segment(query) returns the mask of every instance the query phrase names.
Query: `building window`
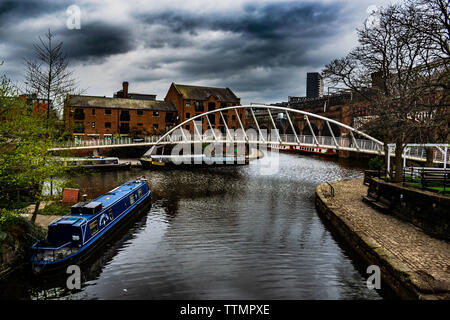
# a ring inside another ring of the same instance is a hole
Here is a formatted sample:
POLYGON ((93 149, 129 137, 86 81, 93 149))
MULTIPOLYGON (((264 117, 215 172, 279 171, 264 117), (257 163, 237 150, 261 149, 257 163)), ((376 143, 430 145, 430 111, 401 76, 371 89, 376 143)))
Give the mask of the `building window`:
POLYGON ((167 112, 165 116, 165 121, 168 122, 173 122, 175 117, 174 117, 173 113, 167 112))
POLYGON ((111 122, 105 122, 105 128, 111 128, 111 122))
POLYGON ((185 128, 185 129, 189 131, 190 129, 190 125, 186 125, 185 128))
POLYGON ((214 113, 212 114, 208 114, 207 116, 210 121, 211 124, 214 125, 215 125, 216 114, 214 113))
POLYGON ((95 122, 92 122, 91 125, 92 128, 95 128, 95 122))
POLYGON ((92 109, 92 115, 96 116, 95 115, 95 109, 92 109))
POLYGON ((186 101, 186 105, 185 103, 186 107, 190 107, 190 101, 186 101))
POLYGON ((227 115, 223 115, 223 120, 221 116, 220 118, 220 122, 218 123, 223 124, 224 124, 223 121, 224 118, 226 124, 227 123, 228 123, 227 119, 227 115))
POLYGON ((143 123, 137 123, 138 126, 143 126, 143 123))
POLYGON ((153 113, 153 117, 159 117, 159 112, 158 111, 154 111, 153 113))
POLYGON ((120 121, 130 121, 130 115, 128 110, 122 110, 120 114, 120 121))
POLYGON ((225 103, 221 103, 221 108, 223 108, 227 107, 227 104, 225 103))
POLYGON ((137 110, 137 116, 143 116, 143 110, 137 110))
POLYGON ((75 109, 74 115, 74 119, 77 120, 83 120, 85 119, 84 110, 80 108, 76 108, 78 109, 75 109))
POLYGON ((211 111, 216 109, 216 104, 213 102, 209 102, 208 105, 208 111, 211 111))
POLYGON ((105 109, 105 115, 111 115, 111 110, 109 109, 105 109))
POLYGON ((121 123, 120 126, 120 134, 128 134, 130 130, 129 123, 121 123))
POLYGON ((186 119, 189 119, 190 117, 190 113, 186 113, 186 119))
POLYGON ((73 132, 76 133, 84 133, 84 123, 82 122, 75 122, 74 124, 74 128, 73 132))
POLYGON ((195 111, 198 112, 203 112, 204 110, 203 102, 196 102, 195 105, 195 111))
POLYGON ((158 124, 153 124, 153 129, 157 130, 158 128, 158 124))
POLYGON ((235 121, 236 120, 236 116, 234 115, 231 116, 232 121, 235 121))

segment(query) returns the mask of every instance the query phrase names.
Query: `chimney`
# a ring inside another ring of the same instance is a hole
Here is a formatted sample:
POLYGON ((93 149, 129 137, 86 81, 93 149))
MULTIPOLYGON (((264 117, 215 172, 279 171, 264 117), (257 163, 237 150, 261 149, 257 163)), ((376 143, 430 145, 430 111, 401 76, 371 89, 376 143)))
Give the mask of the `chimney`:
POLYGON ((123 82, 123 98, 127 98, 128 96, 128 82, 124 81, 126 82, 123 82))

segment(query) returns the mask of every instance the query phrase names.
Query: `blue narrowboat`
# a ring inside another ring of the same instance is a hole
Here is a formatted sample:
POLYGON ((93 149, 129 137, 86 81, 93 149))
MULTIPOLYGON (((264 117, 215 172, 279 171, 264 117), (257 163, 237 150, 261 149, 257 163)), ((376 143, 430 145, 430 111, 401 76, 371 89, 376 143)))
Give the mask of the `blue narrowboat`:
POLYGON ((32 253, 31 261, 33 271, 38 274, 59 269, 70 264, 77 263, 108 237, 117 229, 142 205, 150 199, 151 192, 144 176, 127 182, 90 202, 80 202, 72 206, 70 213, 49 224, 47 237, 37 242, 31 247, 32 253))

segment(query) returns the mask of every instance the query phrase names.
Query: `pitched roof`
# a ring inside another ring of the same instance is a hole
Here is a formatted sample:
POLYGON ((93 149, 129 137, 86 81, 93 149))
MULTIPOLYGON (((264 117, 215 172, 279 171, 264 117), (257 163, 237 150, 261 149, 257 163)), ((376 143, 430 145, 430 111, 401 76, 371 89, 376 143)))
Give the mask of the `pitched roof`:
POLYGON ((225 102, 232 102, 237 103, 241 100, 228 88, 219 88, 198 86, 184 85, 173 83, 174 86, 178 92, 182 95, 184 99, 201 100, 207 100, 210 96, 214 96, 218 101, 225 102))
POLYGON ((174 105, 170 102, 163 101, 159 100, 147 100, 133 99, 115 98, 94 96, 74 95, 70 95, 68 98, 67 103, 69 106, 78 107, 114 108, 123 109, 139 109, 161 111, 175 112, 177 111, 174 105))

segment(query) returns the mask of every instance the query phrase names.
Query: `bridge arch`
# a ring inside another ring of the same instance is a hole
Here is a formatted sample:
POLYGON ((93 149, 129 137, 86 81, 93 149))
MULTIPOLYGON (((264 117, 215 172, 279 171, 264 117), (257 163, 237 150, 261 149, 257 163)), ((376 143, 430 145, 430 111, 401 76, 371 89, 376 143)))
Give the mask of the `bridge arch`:
MULTIPOLYGON (((266 111, 271 123, 271 127, 279 130, 276 124, 278 119, 274 115, 285 114, 287 122, 295 138, 295 143, 301 144, 300 140, 291 118, 291 114, 298 114, 303 115, 303 119, 306 123, 303 128, 302 133, 305 135, 307 128, 312 138, 311 143, 318 146, 322 144, 318 136, 319 130, 310 120, 319 120, 323 122, 323 128, 327 127, 330 134, 331 147, 338 149, 347 147, 338 141, 339 137, 333 133, 338 131, 332 128, 339 128, 339 134, 343 131, 348 131, 352 140, 348 144, 359 151, 360 147, 354 136, 359 136, 369 140, 376 148, 375 153, 381 153, 383 150, 383 143, 375 138, 350 126, 329 118, 312 113, 287 107, 259 104, 250 104, 252 105, 231 106, 207 111, 196 115, 182 122, 167 132, 156 141, 155 145, 146 152, 144 156, 150 155, 160 143, 168 142, 174 143, 170 135, 192 121, 194 130, 194 134, 200 136, 200 133, 194 122, 204 117, 208 123, 209 128, 213 130, 216 129, 209 121, 209 116, 218 113, 220 118, 224 124, 221 132, 226 134, 226 139, 230 138, 233 139, 227 124, 226 118, 222 112, 234 110, 237 117, 239 129, 246 130, 242 122, 240 115, 252 117, 254 121, 254 125, 261 136, 261 129, 255 115, 255 110, 266 111), (245 109, 239 115, 238 109, 245 109)), ((181 132, 184 141, 188 141, 184 133, 181 132)), ((281 143, 281 137, 278 133, 278 143, 281 143)), ((271 143, 263 139, 259 142, 271 143)), ((215 133, 213 139, 217 139, 215 133)), ((247 141, 249 137, 245 137, 247 141)))

